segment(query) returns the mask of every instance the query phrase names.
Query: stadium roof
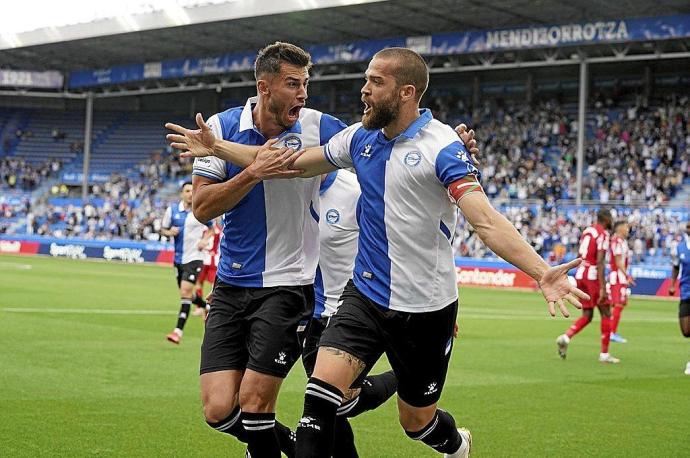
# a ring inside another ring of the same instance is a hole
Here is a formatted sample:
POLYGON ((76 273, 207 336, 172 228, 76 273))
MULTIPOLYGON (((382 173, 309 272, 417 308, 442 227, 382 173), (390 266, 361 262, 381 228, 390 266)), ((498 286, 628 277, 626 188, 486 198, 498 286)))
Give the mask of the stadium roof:
POLYGON ((58 70, 67 72, 83 68, 102 68, 122 64, 180 58, 213 56, 231 52, 257 50, 266 44, 279 39, 302 45, 335 43, 399 36, 421 35, 454 31, 486 29, 524 25, 562 23, 690 13, 690 3, 686 0, 659 0, 652 2, 637 0, 621 0, 614 2, 575 0, 564 2, 553 0, 493 0, 474 2, 455 0, 397 0, 375 1, 317 0, 284 0, 278 2, 259 0, 206 5, 201 8, 227 8, 228 14, 211 16, 225 18, 219 21, 195 23, 171 27, 165 24, 159 28, 0 50, 0 67, 23 70, 58 70), (276 4, 281 5, 278 10, 267 7, 276 4))

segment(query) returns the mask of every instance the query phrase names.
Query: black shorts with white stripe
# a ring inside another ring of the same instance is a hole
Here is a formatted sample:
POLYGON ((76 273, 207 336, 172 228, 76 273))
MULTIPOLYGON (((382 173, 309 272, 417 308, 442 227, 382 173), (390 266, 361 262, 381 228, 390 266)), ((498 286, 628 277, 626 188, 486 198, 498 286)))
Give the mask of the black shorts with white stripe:
POLYGON ((384 352, 385 353, 398 380, 398 396, 407 403, 416 407, 425 407, 436 403, 440 397, 445 381, 453 343, 453 332, 457 314, 458 305, 456 301, 437 311, 420 313, 412 313, 396 311, 385 308, 368 299, 350 282, 346 287, 341 297, 342 302, 338 310, 330 319, 326 328, 320 338, 319 347, 334 347, 355 356, 366 364, 366 368, 354 385, 357 386, 384 352))

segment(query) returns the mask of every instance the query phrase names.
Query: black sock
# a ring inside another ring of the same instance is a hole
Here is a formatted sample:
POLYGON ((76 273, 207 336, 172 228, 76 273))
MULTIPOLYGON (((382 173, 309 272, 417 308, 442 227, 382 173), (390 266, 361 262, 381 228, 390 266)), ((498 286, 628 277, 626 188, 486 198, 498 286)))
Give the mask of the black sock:
POLYGON ((397 391, 397 378, 392 370, 381 374, 367 377, 363 380, 360 394, 355 398, 343 404, 338 410, 338 415, 351 418, 369 410, 372 410, 378 407, 388 400, 397 391))
POLYGON ((210 427, 220 432, 231 435, 235 437, 242 442, 247 443, 246 433, 243 426, 240 418, 242 413, 238 405, 227 418, 216 423, 206 422, 210 427))
POLYGON ((182 330, 183 330, 191 309, 191 299, 182 298, 180 302, 181 305, 176 328, 182 330))
POLYGON ((429 424, 419 431, 415 432, 410 432, 406 431, 407 436, 415 440, 419 440, 432 448, 438 452, 450 454, 454 453, 459 449, 462 444, 462 438, 458 432, 453 417, 448 413, 442 410, 438 409, 434 417, 429 424))
POLYGON ((287 456, 287 458, 294 458, 295 454, 295 449, 296 437, 295 433, 289 428, 276 420, 275 425, 275 431, 281 452, 287 456))
POLYGON ((322 458, 331 456, 333 447, 336 412, 342 401, 342 392, 337 388, 312 376, 308 381, 306 389, 303 414, 298 424, 297 431, 296 458, 322 458))
POLYGON ((197 307, 201 308, 205 308, 206 306, 206 301, 200 295, 196 294, 195 294, 192 300, 192 304, 193 302, 197 307))
POLYGON ((354 435, 350 424, 347 418, 342 416, 337 416, 335 427, 335 436, 333 454, 333 458, 359 458, 354 440, 354 435))
POLYGON ((242 412, 242 423, 246 432, 247 442, 248 444, 247 449, 253 458, 281 458, 281 452, 275 430, 275 413, 254 413, 242 412))

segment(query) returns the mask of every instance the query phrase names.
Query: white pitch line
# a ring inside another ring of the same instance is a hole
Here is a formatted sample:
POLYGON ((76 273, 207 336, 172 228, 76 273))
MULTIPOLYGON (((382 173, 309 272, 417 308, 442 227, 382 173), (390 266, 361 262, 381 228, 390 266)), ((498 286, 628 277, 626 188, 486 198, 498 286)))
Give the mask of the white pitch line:
POLYGON ((134 309, 130 310, 116 309, 85 309, 63 308, 17 308, 2 308, 0 311, 10 313, 40 313, 79 314, 90 314, 113 315, 150 315, 167 316, 179 313, 174 311, 148 310, 134 309))
POLYGON ((28 264, 18 264, 6 262, 0 262, 0 268, 11 268, 21 270, 28 270, 32 269, 32 266, 28 264))

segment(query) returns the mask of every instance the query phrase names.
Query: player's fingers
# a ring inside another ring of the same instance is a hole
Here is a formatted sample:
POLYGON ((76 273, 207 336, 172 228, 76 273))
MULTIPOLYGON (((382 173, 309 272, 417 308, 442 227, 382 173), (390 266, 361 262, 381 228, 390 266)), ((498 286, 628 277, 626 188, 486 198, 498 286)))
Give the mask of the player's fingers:
POLYGON ((567 263, 560 266, 560 270, 564 272, 567 272, 572 269, 580 265, 582 261, 582 259, 580 258, 576 258, 571 261, 567 263))
POLYGON ((472 128, 471 130, 469 130, 468 134, 472 140, 473 139, 475 138, 475 132, 472 128))
POLYGON ((188 132, 190 130, 183 127, 173 123, 166 123, 164 128, 174 131, 183 135, 188 132))
POLYGON ((566 300, 571 304, 577 308, 580 309, 582 308, 582 305, 580 301, 571 293, 570 293, 565 296, 566 300))
POLYGON ((570 291, 571 294, 582 300, 589 300, 590 296, 589 295, 578 288, 573 286, 571 286, 570 291))
POLYGON ((272 138, 274 139, 270 139, 262 146, 270 148, 281 140, 280 138, 272 138))
POLYGON ((548 311, 551 316, 554 317, 556 313, 555 312, 555 302, 553 301, 549 301, 548 304, 548 311))
POLYGON ((196 121, 197 125, 202 131, 206 131, 210 130, 210 128, 206 123, 201 113, 197 113, 196 116, 196 121))
POLYGON ((562 315, 567 318, 568 316, 569 318, 570 314, 566 305, 563 299, 559 299, 557 302, 562 315))
POLYGON ((179 156, 182 158, 185 158, 194 157, 192 153, 188 151, 182 151, 179 156))
POLYGON ((456 126, 455 130, 458 134, 462 134, 466 132, 467 130, 467 126, 463 123, 462 123, 457 126, 456 126))
POLYGON ((175 149, 183 150, 187 150, 188 148, 188 147, 186 143, 181 143, 173 142, 175 143, 171 143, 170 146, 175 149))
POLYGON ((181 142, 186 143, 186 137, 182 135, 174 134, 168 134, 167 136, 166 134, 166 139, 170 142, 181 142))
POLYGON ((472 139, 467 142, 466 143, 465 145, 468 150, 472 150, 474 147, 476 150, 476 145, 477 143, 475 139, 472 139))

